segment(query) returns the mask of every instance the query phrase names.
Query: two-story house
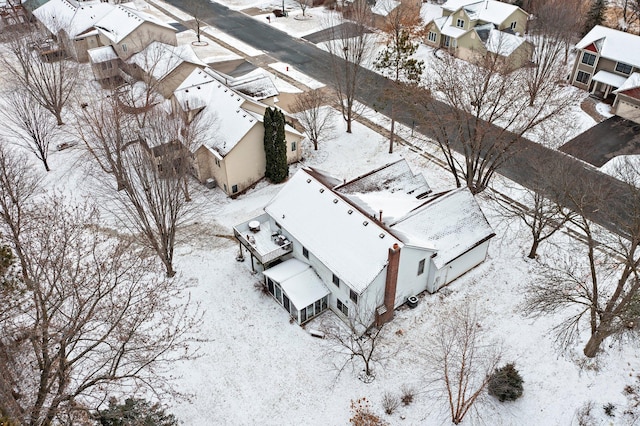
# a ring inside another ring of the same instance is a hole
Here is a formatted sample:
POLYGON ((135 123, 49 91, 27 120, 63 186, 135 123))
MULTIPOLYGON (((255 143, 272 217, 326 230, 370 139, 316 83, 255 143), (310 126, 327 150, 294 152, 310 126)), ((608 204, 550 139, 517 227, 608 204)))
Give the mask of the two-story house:
POLYGON ((74 0, 50 0, 34 10, 33 14, 44 27, 55 37, 65 50, 66 54, 79 62, 87 62, 89 58, 87 50, 100 46, 98 34, 92 26, 114 9, 114 5, 96 0, 79 2, 74 0))
POLYGON ((634 72, 640 72, 640 36, 597 25, 576 44, 577 56, 570 77, 570 84, 606 98, 615 90, 621 88, 634 72))
POLYGON ((532 45, 521 36, 526 30, 528 14, 519 7, 496 0, 450 0, 442 5, 442 16, 434 19, 426 23, 426 35, 425 43, 434 47, 446 49, 456 56, 466 60, 471 60, 479 56, 483 57, 488 54, 493 54, 505 59, 513 67, 519 67, 525 64, 530 60, 533 49, 532 45))
MULTIPOLYGON (((173 94, 172 101, 174 110, 185 114, 189 120, 197 119, 205 122, 207 127, 205 142, 194 151, 194 166, 196 177, 202 182, 214 182, 227 194, 231 196, 241 193, 264 177, 266 168, 266 157, 264 149, 264 129, 263 118, 267 105, 229 88, 215 76, 216 72, 208 68, 194 70, 180 85, 173 94)), ((303 135, 288 124, 285 127, 285 138, 287 146, 287 160, 289 164, 299 161, 302 155, 301 144, 303 135)))
POLYGON ((433 195, 422 174, 413 174, 405 160, 400 160, 347 182, 313 168, 304 168, 297 172, 265 207, 265 213, 235 226, 234 233, 240 244, 240 251, 250 253, 252 267, 263 274, 268 292, 301 325, 329 308, 345 320, 356 316, 366 323, 382 323, 391 320, 395 309, 417 294, 426 291, 432 294, 485 260, 489 243, 494 233, 470 191, 466 187, 433 195))

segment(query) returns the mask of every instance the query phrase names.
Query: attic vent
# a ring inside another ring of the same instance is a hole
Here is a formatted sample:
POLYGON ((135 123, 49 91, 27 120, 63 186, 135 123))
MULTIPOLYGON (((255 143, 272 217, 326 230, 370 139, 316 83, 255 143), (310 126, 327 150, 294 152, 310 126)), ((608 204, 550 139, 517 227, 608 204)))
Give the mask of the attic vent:
POLYGON ((379 236, 381 239, 385 237, 385 234, 384 233, 380 233, 379 236))
POLYGON ((307 179, 306 182, 309 183, 311 182, 311 179, 307 179))
POLYGON ((353 210, 349 209, 348 212, 348 213, 350 216, 353 212, 353 210))
POLYGON ((368 221, 364 221, 363 224, 363 226, 367 226, 369 222, 368 221))
POLYGON ((199 86, 197 86, 197 89, 201 89, 201 87, 199 86))
POLYGON ((243 118, 246 117, 246 114, 243 114, 243 118))
POLYGON ((185 93, 188 93, 190 91, 187 89, 186 88, 185 93))
POLYGON ((224 92, 226 93, 228 90, 229 89, 225 89, 224 92))
POLYGON ((335 204, 339 203, 338 202, 338 199, 334 199, 333 202, 335 204))
POLYGON ((319 191, 321 193, 325 192, 324 191, 324 188, 320 188, 319 191))

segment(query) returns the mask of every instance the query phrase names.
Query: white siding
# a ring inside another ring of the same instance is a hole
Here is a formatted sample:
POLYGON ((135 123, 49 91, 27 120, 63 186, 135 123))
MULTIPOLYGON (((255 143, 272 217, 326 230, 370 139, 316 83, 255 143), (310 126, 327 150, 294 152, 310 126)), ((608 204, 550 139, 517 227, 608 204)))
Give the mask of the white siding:
POLYGON ((405 302, 408 297, 416 295, 428 289, 427 288, 429 274, 432 267, 431 260, 432 251, 426 250, 422 248, 408 246, 404 246, 401 250, 400 257, 400 266, 398 276, 395 305, 396 308, 405 302), (418 275, 419 261, 425 259, 424 273, 418 275))

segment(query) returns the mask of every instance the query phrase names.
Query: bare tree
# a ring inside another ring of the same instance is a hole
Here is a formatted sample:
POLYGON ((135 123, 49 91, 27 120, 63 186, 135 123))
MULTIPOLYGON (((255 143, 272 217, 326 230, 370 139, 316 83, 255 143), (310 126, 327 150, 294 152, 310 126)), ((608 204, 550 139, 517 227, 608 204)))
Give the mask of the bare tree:
POLYGON ((42 32, 35 30, 25 36, 17 34, 9 40, 5 47, 6 53, 0 56, 0 62, 15 86, 23 87, 30 94, 32 98, 55 117, 58 125, 64 124, 62 114, 63 110, 72 96, 79 80, 79 66, 76 62, 59 57, 64 55, 64 51, 52 41, 42 41, 45 37, 42 32), (52 50, 57 57, 48 56, 44 52, 52 50))
POLYGON ((435 390, 448 408, 453 424, 460 424, 466 415, 473 410, 477 410, 478 403, 484 396, 491 374, 496 368, 501 358, 501 349, 499 344, 487 340, 484 329, 478 322, 475 312, 469 306, 455 310, 439 321, 434 328, 434 332, 426 347, 426 352, 430 367, 428 372, 429 382, 435 386, 435 390))
POLYGON ((306 11, 309 5, 310 1, 311 0, 296 0, 302 12, 302 16, 305 17, 306 15, 306 11))
MULTIPOLYGON (((19 264, 19 285, 12 288, 2 287, 7 300, 21 300, 12 309, 11 315, 3 315, 0 320, 0 390, 11 389, 0 401, 0 409, 22 425, 76 424, 87 409, 98 407, 113 392, 132 391, 172 392, 163 374, 173 361, 192 357, 190 330, 199 323, 199 316, 191 314, 180 282, 163 278, 156 262, 127 240, 99 230, 100 217, 90 204, 68 205, 60 195, 35 198, 29 195, 31 189, 23 187, 28 180, 8 181, 4 173, 0 178, 0 193, 5 194, 23 194, 11 204, 0 204, 1 243, 11 248, 19 264)), ((17 164, 10 154, 0 158, 4 171, 7 166, 27 168, 27 164, 17 164)), ((24 176, 26 171, 13 169, 7 175, 24 176)))
POLYGON ((103 171, 114 176, 117 188, 99 177, 97 182, 102 182, 103 195, 117 206, 114 214, 130 232, 141 237, 139 242, 155 252, 164 265, 168 276, 174 276, 173 255, 178 230, 193 213, 196 205, 187 203, 189 199, 186 190, 186 181, 191 165, 190 153, 181 140, 180 127, 172 121, 177 120, 182 123, 183 118, 159 108, 146 111, 145 127, 139 127, 139 122, 130 114, 123 113, 118 103, 111 97, 95 103, 84 109, 79 119, 78 133, 92 157, 103 171))
POLYGON ((552 85, 555 90, 540 89, 532 106, 524 82, 527 77, 527 71, 523 69, 514 70, 497 55, 487 55, 471 63, 460 60, 445 52, 441 52, 440 58, 433 61, 433 72, 429 73, 426 84, 429 89, 425 100, 418 105, 422 120, 444 156, 448 166, 455 179, 457 186, 464 184, 475 194, 485 189, 498 169, 510 159, 519 146, 519 139, 547 122, 562 123, 574 102, 575 95, 558 90, 554 81, 545 81, 545 85, 552 85), (462 154, 462 159, 457 155, 456 150, 462 154))
POLYGON ((4 94, 3 104, 0 110, 0 117, 3 117, 8 125, 3 127, 0 132, 16 140, 18 144, 32 152, 43 164, 46 171, 50 171, 48 159, 50 145, 57 135, 57 125, 47 110, 30 95, 26 89, 20 87, 16 87, 4 94))
POLYGON ((383 347, 387 338, 387 329, 384 324, 377 326, 367 324, 362 315, 357 312, 349 317, 346 323, 339 321, 324 322, 321 329, 329 343, 329 350, 333 353, 337 354, 343 359, 335 367, 340 375, 348 365, 354 366, 361 363, 363 367, 362 374, 358 376, 364 383, 371 383, 375 378, 374 365, 381 362, 389 356, 389 352, 383 347))
POLYGON ((339 107, 346 124, 346 131, 350 134, 352 121, 356 119, 362 111, 356 102, 356 98, 364 86, 364 78, 365 70, 363 66, 367 65, 373 53, 372 48, 374 44, 369 26, 373 25, 373 17, 366 0, 357 0, 347 6, 345 1, 342 6, 343 12, 338 19, 334 17, 339 15, 331 15, 334 19, 326 24, 331 38, 327 45, 329 53, 331 53, 331 68, 335 78, 334 86, 339 107))
POLYGON ((563 205, 563 201, 568 197, 566 191, 573 189, 572 178, 567 169, 560 165, 541 164, 534 159, 531 164, 541 178, 531 188, 517 187, 504 183, 510 191, 508 198, 495 190, 491 195, 499 207, 504 217, 520 219, 530 231, 532 240, 530 249, 527 258, 535 259, 540 244, 551 237, 575 216, 574 212, 563 205))
POLYGON ((621 8, 622 10, 622 20, 620 23, 622 30, 627 31, 638 34, 640 34, 640 1, 636 0, 622 0, 621 8))
POLYGON ((381 71, 383 75, 391 80, 392 84, 382 91, 383 101, 389 105, 391 122, 389 146, 389 153, 392 153, 395 133, 396 105, 398 101, 413 91, 413 86, 420 82, 424 68, 424 62, 412 57, 418 49, 418 39, 421 35, 422 25, 419 8, 412 3, 399 5, 389 12, 385 19, 384 27, 386 46, 379 54, 374 64, 375 68, 381 71))
POLYGON ((559 266, 548 266, 544 277, 532 286, 526 304, 526 310, 534 315, 543 315, 553 312, 571 312, 555 329, 559 343, 566 346, 573 342, 586 323, 591 336, 583 349, 585 356, 594 357, 605 340, 610 337, 619 338, 629 335, 636 335, 640 317, 640 210, 640 190, 635 186, 639 181, 636 167, 627 165, 621 171, 628 184, 622 206, 609 187, 595 186, 579 197, 574 193, 569 193, 573 207, 577 214, 575 222, 583 235, 585 249, 583 258, 570 254, 556 262, 559 266), (611 206, 608 216, 622 226, 618 236, 603 230, 588 219, 595 205, 607 205, 611 206))
POLYGON ((536 57, 547 58, 543 61, 540 72, 546 70, 553 63, 549 60, 554 54, 555 48, 561 47, 564 52, 564 66, 568 61, 568 54, 578 35, 584 26, 584 18, 586 14, 585 2, 581 0, 540 0, 532 3, 533 9, 526 9, 534 15, 534 19, 530 21, 529 38, 536 49, 544 43, 545 45, 541 52, 534 52, 534 62, 541 62, 536 57), (554 42, 558 46, 553 46, 554 42))
POLYGON ((314 146, 314 150, 318 150, 318 145, 320 141, 332 133, 334 129, 333 116, 333 110, 327 106, 329 99, 322 90, 310 90, 297 96, 293 108, 296 117, 304 128, 306 135, 314 146))

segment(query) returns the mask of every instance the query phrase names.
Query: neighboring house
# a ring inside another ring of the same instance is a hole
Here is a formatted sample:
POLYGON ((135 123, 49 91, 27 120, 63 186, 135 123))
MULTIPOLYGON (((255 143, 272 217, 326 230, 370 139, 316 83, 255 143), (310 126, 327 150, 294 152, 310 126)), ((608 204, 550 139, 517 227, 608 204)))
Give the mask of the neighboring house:
MULTIPOLYGON (((195 162, 194 166, 196 177, 203 183, 213 180, 228 195, 239 194, 263 178, 265 174, 266 158, 264 150, 264 131, 263 118, 267 105, 252 99, 231 89, 215 78, 214 72, 209 69, 196 69, 175 91, 172 99, 174 110, 184 112, 190 121, 197 117, 208 127, 207 141, 195 150, 195 162)), ((287 162, 291 163, 299 161, 301 157, 301 142, 304 136, 289 125, 285 125, 285 136, 287 147, 287 162)))
POLYGON ((0 31, 17 26, 25 24, 29 21, 29 13, 21 3, 19 0, 0 0, 0 31))
POLYGON ((50 0, 34 10, 33 14, 44 27, 54 36, 64 49, 67 55, 79 62, 87 62, 89 58, 87 50, 100 46, 97 30, 93 28, 94 24, 114 9, 114 5, 97 1, 88 1, 80 2, 73 0, 50 0))
POLYGON ((521 36, 526 30, 528 14, 517 6, 494 0, 448 0, 442 7, 442 16, 427 22, 425 43, 437 48, 445 48, 456 56, 466 60, 471 60, 479 56, 483 57, 488 54, 498 55, 508 61, 509 65, 515 68, 525 65, 531 58, 534 47, 521 36))
POLYGON ((115 52, 112 46, 103 46, 87 50, 91 65, 92 71, 96 80, 104 87, 114 87, 123 82, 123 80, 121 68, 122 62, 115 52))
POLYGON ((111 45, 119 58, 125 61, 135 54, 146 48, 151 42, 156 41, 175 46, 177 45, 176 29, 149 14, 124 5, 117 5, 101 19, 95 23, 95 27, 98 32, 101 47, 111 45))
POLYGON ((616 89, 623 87, 632 74, 640 71, 640 36, 597 25, 576 44, 577 55, 570 78, 571 84, 600 96, 606 98, 616 89))
POLYGON ((159 42, 151 42, 146 48, 132 56, 127 62, 127 73, 139 80, 144 81, 166 98, 170 98, 173 93, 195 69, 204 69, 207 65, 198 58, 190 45, 175 46, 159 42))
POLYGON ((640 124, 640 73, 634 72, 618 89, 613 91, 616 95, 612 110, 613 113, 623 118, 640 124))
POLYGON ((313 168, 304 168, 297 172, 265 208, 265 213, 235 226, 234 233, 240 244, 240 250, 250 252, 252 266, 263 273, 268 290, 300 325, 330 308, 344 319, 357 316, 368 324, 373 322, 382 323, 392 319, 394 310, 409 298, 425 291, 433 293, 485 260, 490 239, 495 235, 470 191, 466 187, 432 195, 423 176, 413 174, 404 159, 347 182, 342 181, 313 168))

